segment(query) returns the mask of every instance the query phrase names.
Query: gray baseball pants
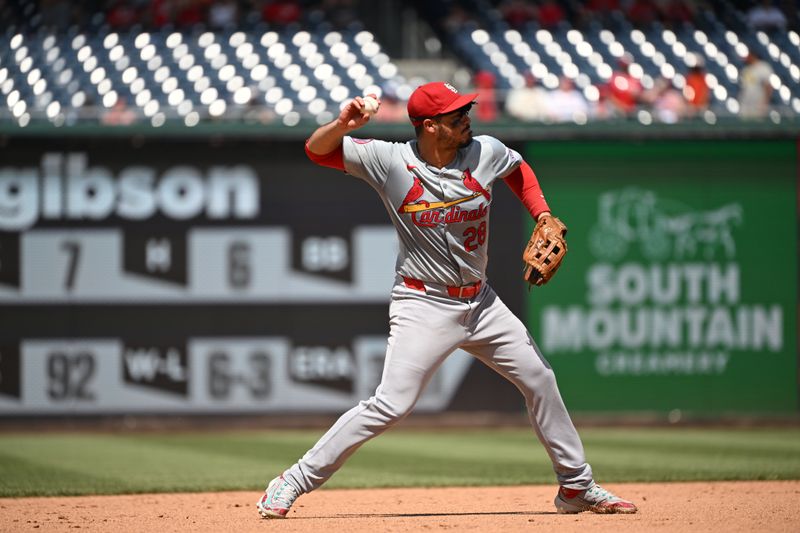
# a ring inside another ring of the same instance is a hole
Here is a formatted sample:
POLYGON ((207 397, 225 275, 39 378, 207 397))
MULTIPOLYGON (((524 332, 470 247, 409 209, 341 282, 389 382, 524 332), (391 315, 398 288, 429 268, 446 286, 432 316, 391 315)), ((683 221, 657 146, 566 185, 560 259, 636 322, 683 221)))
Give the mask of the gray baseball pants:
POLYGON ((475 298, 459 299, 446 297, 446 288, 426 284, 427 292, 409 288, 400 281, 393 288, 390 309, 390 332, 381 382, 374 395, 343 414, 338 420, 300 460, 284 472, 285 480, 301 493, 309 492, 324 484, 362 444, 384 432, 409 414, 429 381, 442 362, 457 348, 467 351, 515 385, 524 397, 531 424, 552 462, 559 484, 568 488, 585 489, 592 484, 592 469, 585 459, 583 446, 560 395, 554 373, 522 323, 504 304, 489 285, 485 283, 475 298))

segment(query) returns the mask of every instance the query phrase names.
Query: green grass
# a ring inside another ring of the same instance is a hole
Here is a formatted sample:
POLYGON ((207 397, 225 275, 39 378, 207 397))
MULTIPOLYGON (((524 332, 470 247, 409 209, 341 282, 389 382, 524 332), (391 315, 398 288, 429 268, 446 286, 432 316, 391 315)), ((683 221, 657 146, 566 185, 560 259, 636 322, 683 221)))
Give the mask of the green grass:
MULTIPOLYGON (((262 490, 268 480, 298 459, 317 440, 322 431, 290 431, 191 433, 54 434, 50 433, 0 434, 0 497, 226 490, 262 490)), ((601 482, 648 481, 800 479, 800 429, 684 429, 674 428, 626 429, 591 429, 581 431, 588 459, 601 482)), ((526 429, 497 429, 432 431, 396 429, 364 445, 326 487, 445 486, 542 484, 555 483, 551 464, 532 432, 526 429)))

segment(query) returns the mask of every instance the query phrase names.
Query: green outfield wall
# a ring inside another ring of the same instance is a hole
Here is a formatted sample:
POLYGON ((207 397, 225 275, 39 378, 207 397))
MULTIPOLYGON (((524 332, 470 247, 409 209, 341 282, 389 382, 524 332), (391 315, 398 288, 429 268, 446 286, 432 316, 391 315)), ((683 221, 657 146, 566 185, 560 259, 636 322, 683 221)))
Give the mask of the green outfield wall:
POLYGON ((532 290, 527 296, 526 319, 534 337, 555 370, 568 408, 581 412, 644 411, 716 414, 727 413, 788 413, 797 411, 797 145, 795 141, 692 140, 688 141, 651 140, 640 142, 589 141, 528 143, 525 156, 537 173, 552 210, 568 225, 569 254, 552 284, 532 290))

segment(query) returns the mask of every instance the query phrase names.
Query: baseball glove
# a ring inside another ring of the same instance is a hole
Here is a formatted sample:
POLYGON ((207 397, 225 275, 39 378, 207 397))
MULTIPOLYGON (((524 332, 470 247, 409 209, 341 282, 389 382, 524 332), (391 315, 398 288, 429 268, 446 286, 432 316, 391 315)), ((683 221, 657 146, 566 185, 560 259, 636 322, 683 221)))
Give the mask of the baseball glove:
POLYGON ((565 236, 568 228, 557 218, 548 214, 539 217, 538 222, 531 236, 522 256, 525 266, 523 279, 533 285, 540 286, 548 282, 560 266, 567 251, 565 236))

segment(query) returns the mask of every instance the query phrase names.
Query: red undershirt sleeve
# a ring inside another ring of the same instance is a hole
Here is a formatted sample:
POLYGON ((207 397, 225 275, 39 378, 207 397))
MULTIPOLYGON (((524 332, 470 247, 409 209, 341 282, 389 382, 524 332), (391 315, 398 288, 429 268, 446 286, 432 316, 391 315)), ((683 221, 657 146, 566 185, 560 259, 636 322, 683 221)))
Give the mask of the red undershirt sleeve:
POLYGON ((343 145, 340 145, 330 153, 321 155, 311 152, 308 146, 308 141, 305 142, 305 152, 310 160, 319 165, 345 171, 343 156, 343 145))
POLYGON ((520 200, 535 220, 542 212, 550 211, 543 194, 537 178, 532 168, 524 161, 523 161, 519 167, 508 175, 505 179, 506 183, 513 192, 520 200))

